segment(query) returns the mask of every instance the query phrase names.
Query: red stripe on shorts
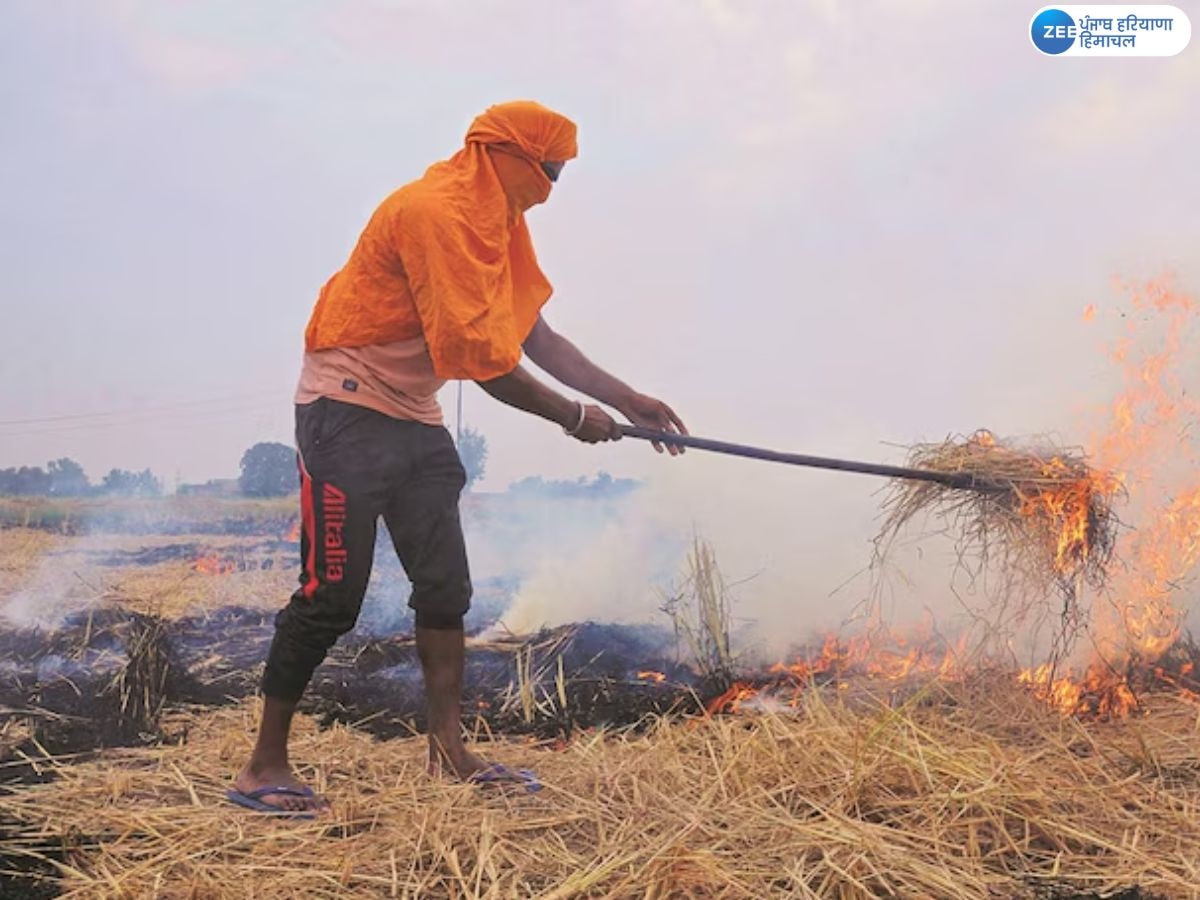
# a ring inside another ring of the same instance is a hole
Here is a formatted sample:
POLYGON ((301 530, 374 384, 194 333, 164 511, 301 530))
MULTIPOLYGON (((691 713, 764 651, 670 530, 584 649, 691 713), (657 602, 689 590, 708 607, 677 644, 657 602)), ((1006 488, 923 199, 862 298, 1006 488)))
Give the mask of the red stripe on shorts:
POLYGON ((302 586, 302 594, 307 599, 312 599, 319 585, 317 570, 317 539, 312 481, 301 457, 297 456, 301 479, 301 489, 300 493, 303 531, 307 553, 303 563, 307 577, 302 586))

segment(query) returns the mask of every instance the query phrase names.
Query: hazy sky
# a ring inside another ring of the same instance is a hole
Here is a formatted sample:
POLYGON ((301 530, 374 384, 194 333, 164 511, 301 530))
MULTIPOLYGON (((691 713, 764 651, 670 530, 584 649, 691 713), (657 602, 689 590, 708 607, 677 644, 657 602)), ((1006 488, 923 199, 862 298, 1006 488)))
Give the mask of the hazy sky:
MULTIPOLYGON (((541 262, 557 288, 546 318, 617 375, 672 402, 696 433, 810 452, 896 460, 898 444, 988 426, 1002 433, 1056 431, 1073 440, 1080 410, 1103 399, 1107 365, 1098 349, 1121 304, 1110 280, 1174 272, 1185 289, 1200 287, 1200 44, 1171 59, 1057 59, 1036 53, 1026 31, 1036 4, 934 0, 503 2, 179 2, 6 0, 0 7, 0 251, 6 340, 0 360, 0 467, 74 456, 97 479, 111 467, 152 468, 170 483, 236 474, 240 452, 259 439, 291 440, 291 404, 305 323, 320 285, 341 265, 376 203, 459 146, 468 121, 491 102, 536 98, 578 121, 581 152, 530 224, 541 262), (1087 303, 1101 307, 1092 327, 1080 321, 1087 303)), ((465 418, 490 439, 489 488, 532 473, 652 475, 667 463, 640 446, 583 447, 548 424, 502 407, 468 385, 465 418)), ((754 463, 715 468, 689 456, 670 475, 700 493, 716 471, 737 478, 754 463)), ((771 474, 802 489, 807 473, 771 474)), ((1200 3, 1179 3, 1200 24, 1200 3)))

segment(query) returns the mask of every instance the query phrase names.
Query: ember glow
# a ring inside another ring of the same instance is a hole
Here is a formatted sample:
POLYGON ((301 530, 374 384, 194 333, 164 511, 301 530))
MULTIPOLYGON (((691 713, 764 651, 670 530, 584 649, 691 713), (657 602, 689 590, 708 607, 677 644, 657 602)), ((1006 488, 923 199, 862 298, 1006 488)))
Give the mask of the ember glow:
POLYGON ((661 672, 650 670, 637 671, 637 678, 641 680, 650 681, 661 684, 666 681, 666 675, 661 672))
POLYGON ((937 637, 915 638, 881 632, 872 636, 857 635, 845 640, 835 635, 827 636, 818 650, 799 656, 790 662, 780 662, 770 667, 765 678, 736 680, 728 690, 706 703, 707 713, 734 713, 754 706, 781 709, 798 707, 806 691, 816 685, 830 685, 838 689, 845 689, 852 679, 857 682, 892 682, 898 684, 910 678, 923 677, 951 681, 957 680, 968 672, 964 663, 965 639, 949 645, 937 637))
POLYGON ((220 575, 229 574, 237 571, 238 567, 236 562, 230 559, 223 558, 217 554, 213 553, 201 557, 192 564, 193 570, 206 575, 220 575))
POLYGON ((819 652, 814 656, 772 666, 770 672, 774 674, 785 674, 799 682, 822 676, 841 676, 853 672, 871 679, 894 680, 917 674, 926 674, 949 677, 958 671, 963 645, 947 647, 940 641, 922 640, 895 635, 877 636, 857 635, 845 640, 833 635, 826 637, 819 652))

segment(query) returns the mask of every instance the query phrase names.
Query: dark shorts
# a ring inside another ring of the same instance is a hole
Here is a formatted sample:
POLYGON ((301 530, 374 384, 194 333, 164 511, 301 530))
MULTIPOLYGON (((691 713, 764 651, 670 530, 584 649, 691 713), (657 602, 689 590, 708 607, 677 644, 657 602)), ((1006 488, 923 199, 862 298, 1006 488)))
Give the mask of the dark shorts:
POLYGON ((268 696, 298 700, 313 671, 339 636, 354 628, 372 571, 378 519, 382 517, 413 589, 409 601, 418 618, 440 623, 457 621, 469 608, 471 586, 458 505, 466 475, 448 431, 443 427, 396 419, 363 407, 324 398, 296 407, 296 435, 301 483, 301 585, 276 620, 276 632, 263 677, 263 692, 268 696))

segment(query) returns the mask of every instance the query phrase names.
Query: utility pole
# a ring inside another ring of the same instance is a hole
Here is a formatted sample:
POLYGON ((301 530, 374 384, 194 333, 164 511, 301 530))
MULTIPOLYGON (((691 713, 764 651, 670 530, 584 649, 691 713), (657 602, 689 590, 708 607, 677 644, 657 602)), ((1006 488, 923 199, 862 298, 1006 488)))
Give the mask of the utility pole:
POLYGON ((462 428, 463 385, 462 379, 457 382, 457 405, 456 428, 456 446, 461 446, 462 428))

